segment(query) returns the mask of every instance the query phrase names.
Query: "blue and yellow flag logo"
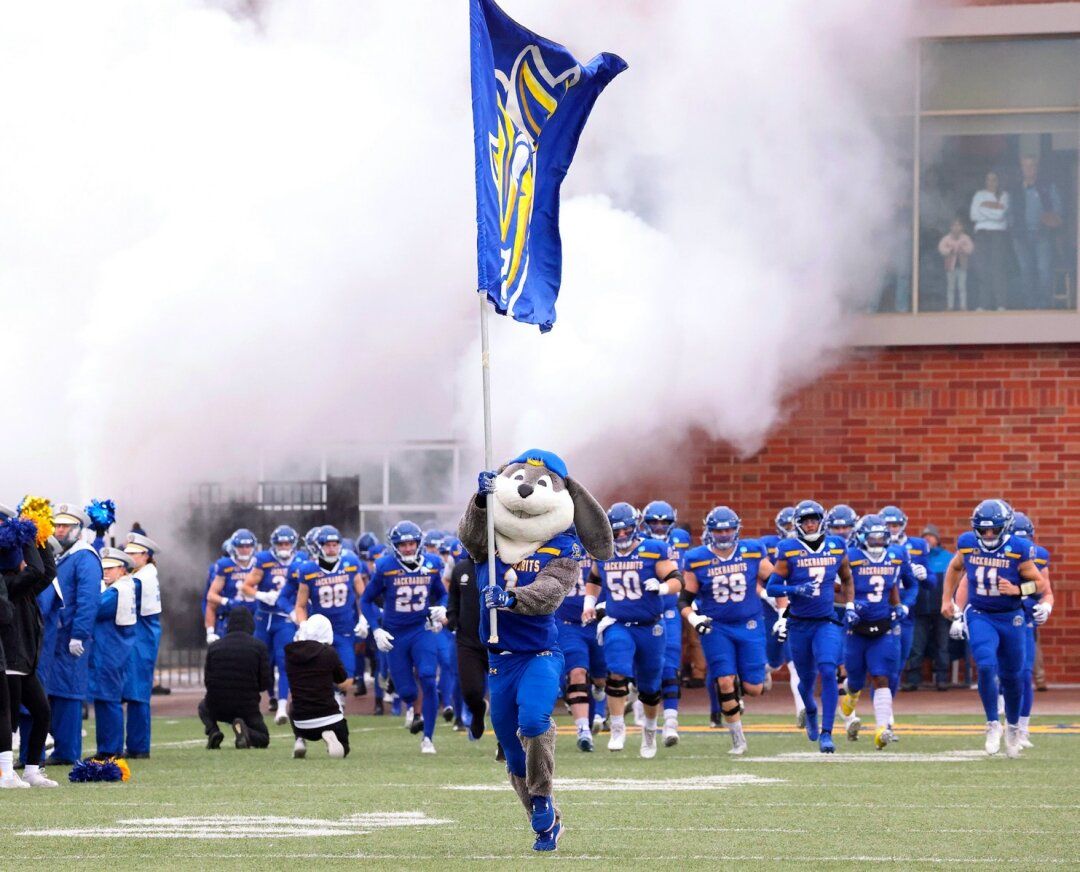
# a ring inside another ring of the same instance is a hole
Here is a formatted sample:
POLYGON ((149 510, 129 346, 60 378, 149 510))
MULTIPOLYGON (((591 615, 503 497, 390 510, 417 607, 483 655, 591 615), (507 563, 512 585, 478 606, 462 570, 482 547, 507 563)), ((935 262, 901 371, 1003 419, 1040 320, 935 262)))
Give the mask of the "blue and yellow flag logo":
POLYGON ((471 0, 472 90, 476 168, 479 288, 500 313, 549 331, 555 320, 554 306, 561 280, 561 245, 558 229, 559 188, 576 150, 577 142, 595 100, 608 82, 627 66, 619 57, 603 53, 582 67, 565 48, 528 31, 512 20, 491 0, 471 0))

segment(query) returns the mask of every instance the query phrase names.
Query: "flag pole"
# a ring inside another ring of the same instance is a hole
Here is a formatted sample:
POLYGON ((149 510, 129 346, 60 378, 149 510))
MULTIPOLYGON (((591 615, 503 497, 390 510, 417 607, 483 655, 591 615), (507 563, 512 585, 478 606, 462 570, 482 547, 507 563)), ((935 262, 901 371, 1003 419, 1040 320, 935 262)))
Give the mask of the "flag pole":
MULTIPOLYGON (((484 430, 485 444, 485 469, 491 470, 494 466, 491 408, 490 367, 490 354, 488 321, 489 315, 486 293, 481 292, 479 296, 480 311, 482 365, 484 430)), ((497 585, 496 572, 495 539, 493 508, 493 494, 489 493, 486 498, 487 551, 488 573, 488 585, 497 585)), ((497 644, 499 640, 497 625, 497 609, 491 608, 489 614, 490 634, 488 640, 488 644, 497 644)))

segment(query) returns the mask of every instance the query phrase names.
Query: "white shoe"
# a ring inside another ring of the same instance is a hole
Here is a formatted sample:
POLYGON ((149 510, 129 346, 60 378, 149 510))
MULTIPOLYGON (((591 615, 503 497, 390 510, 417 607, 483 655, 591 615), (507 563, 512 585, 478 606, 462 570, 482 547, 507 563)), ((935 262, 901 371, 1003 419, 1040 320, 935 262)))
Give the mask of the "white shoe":
POLYGON ((994 755, 1000 750, 1002 739, 1002 727, 1000 721, 992 721, 987 723, 985 745, 984 743, 985 752, 989 755, 994 755))
POLYGON ((409 706, 406 710, 405 715, 405 720, 404 724, 406 728, 411 728, 415 718, 415 712, 413 707, 409 706))
POLYGON ((609 751, 623 751, 625 743, 625 724, 621 724, 617 725, 613 723, 611 729, 607 747, 609 751))
POLYGON ((23 783, 33 788, 53 788, 58 787, 58 783, 47 777, 40 771, 27 775, 22 779, 23 783))
POLYGON ((1019 727, 1015 725, 1008 725, 1006 729, 1005 744, 1006 756, 1011 759, 1016 759, 1021 756, 1020 733, 1019 727))
POLYGON ((594 715, 592 726, 592 732, 598 734, 604 730, 604 718, 599 715, 594 715))
POLYGON ((424 737, 421 743, 421 753, 426 754, 436 754, 435 746, 430 738, 424 737))
POLYGON ((305 739, 299 737, 295 740, 293 754, 293 759, 302 759, 306 757, 307 748, 305 739))
POLYGON ((645 718, 643 702, 642 704, 640 700, 635 700, 632 706, 633 720, 634 724, 639 726, 643 724, 645 718))
POLYGON ((0 789, 27 789, 31 786, 21 779, 16 773, 12 772, 11 774, 0 777, 0 789))
POLYGON ((852 715, 849 719, 845 719, 846 733, 849 741, 857 741, 861 724, 861 719, 857 716, 852 715))
POLYGON ((670 719, 665 722, 662 733, 663 743, 665 747, 672 747, 678 744, 679 740, 678 727, 678 720, 670 719))
MULTIPOLYGON (((345 750, 343 745, 334 732, 330 730, 326 730, 321 733, 321 737, 326 744, 328 752, 328 756, 333 759, 342 759, 345 755, 345 750)), ((435 750, 432 746, 432 754, 435 750)))
POLYGON ((656 728, 651 729, 642 727, 642 739, 640 749, 640 757, 647 759, 651 759, 655 757, 657 752, 656 735, 656 728))
POLYGON ((736 738, 733 734, 732 739, 733 747, 728 752, 728 754, 737 756, 742 755, 746 752, 748 745, 744 737, 736 738))
POLYGON ((1024 749, 1032 749, 1034 746, 1029 737, 1029 732, 1026 730, 1021 730, 1019 740, 1020 747, 1024 749))
POLYGON ((285 700, 279 700, 274 720, 276 725, 285 725, 289 721, 287 710, 287 706, 285 700))

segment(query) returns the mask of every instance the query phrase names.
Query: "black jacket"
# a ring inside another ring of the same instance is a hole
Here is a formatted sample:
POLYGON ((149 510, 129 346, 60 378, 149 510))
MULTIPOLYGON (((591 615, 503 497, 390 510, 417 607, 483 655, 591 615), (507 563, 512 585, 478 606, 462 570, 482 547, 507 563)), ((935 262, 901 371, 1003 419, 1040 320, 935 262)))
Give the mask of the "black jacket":
POLYGON ((314 640, 293 641, 285 646, 285 667, 289 682, 292 701, 291 716, 294 721, 304 721, 339 714, 340 710, 335 694, 336 686, 349 679, 339 655, 332 646, 314 640))
POLYGON ((207 652, 204 677, 207 705, 210 711, 223 717, 228 713, 258 712, 262 690, 272 690, 272 674, 267 646, 253 637, 254 620, 248 608, 236 608, 229 615, 226 635, 210 645, 207 652))
POLYGON ((0 626, 0 641, 7 670, 30 675, 36 670, 43 636, 43 620, 36 597, 51 584, 56 575, 55 557, 47 546, 40 549, 29 543, 23 550, 23 559, 27 566, 20 572, 4 572, 3 583, 11 608, 11 622, 0 626))
POLYGON ((480 636, 480 601, 476 578, 475 565, 471 559, 464 557, 455 563, 449 584, 447 616, 449 628, 456 631, 457 644, 479 649, 485 648, 480 636))

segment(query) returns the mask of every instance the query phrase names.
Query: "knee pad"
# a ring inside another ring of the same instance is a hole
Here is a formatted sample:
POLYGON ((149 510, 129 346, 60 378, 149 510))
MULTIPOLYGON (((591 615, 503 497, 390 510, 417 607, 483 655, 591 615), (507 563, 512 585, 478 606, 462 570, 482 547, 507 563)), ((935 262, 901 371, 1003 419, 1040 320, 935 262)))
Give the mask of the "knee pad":
POLYGON ((589 700, 589 685, 586 683, 576 683, 567 685, 566 702, 571 705, 578 704, 588 704, 589 700))
POLYGON ((615 678, 609 677, 606 687, 607 695, 614 698, 624 698, 628 696, 629 690, 629 681, 626 677, 620 678, 615 678))
POLYGON ((730 718, 741 713, 742 709, 738 687, 734 690, 730 692, 725 692, 719 689, 719 681, 717 681, 717 690, 719 703, 722 714, 730 718))
POLYGON ((661 702, 662 696, 660 690, 649 692, 639 690, 639 700, 645 705, 653 706, 657 705, 661 702))
POLYGON ((677 676, 676 677, 662 679, 662 694, 665 699, 681 699, 681 686, 677 676))

